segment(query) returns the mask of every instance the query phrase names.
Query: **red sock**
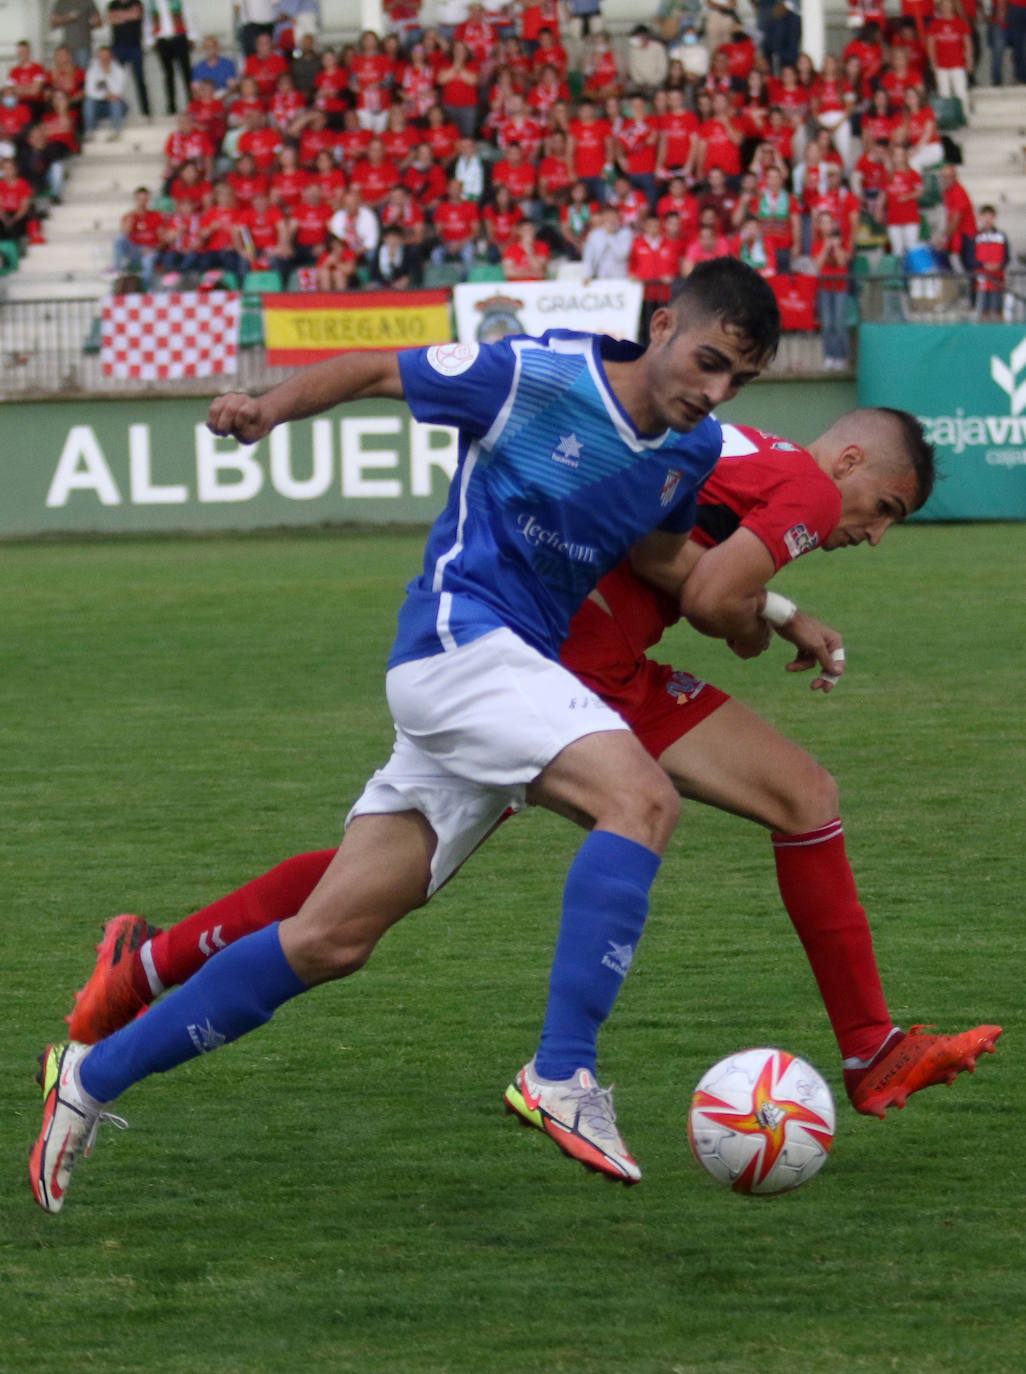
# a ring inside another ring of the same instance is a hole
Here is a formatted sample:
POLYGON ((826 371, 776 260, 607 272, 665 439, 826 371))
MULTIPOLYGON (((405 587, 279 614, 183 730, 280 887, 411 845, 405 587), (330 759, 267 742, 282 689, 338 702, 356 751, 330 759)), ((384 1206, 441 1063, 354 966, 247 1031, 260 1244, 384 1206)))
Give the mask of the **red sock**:
POLYGON ((295 915, 316 885, 337 851, 330 849, 291 857, 258 878, 179 922, 150 941, 149 953, 156 973, 165 988, 183 983, 204 964, 207 958, 225 946, 274 922, 295 915))
POLYGON ((841 821, 837 819, 816 830, 801 834, 772 836, 779 888, 785 906, 802 943, 816 979, 843 1058, 870 1059, 892 1028, 875 960, 869 927, 846 855, 841 821))

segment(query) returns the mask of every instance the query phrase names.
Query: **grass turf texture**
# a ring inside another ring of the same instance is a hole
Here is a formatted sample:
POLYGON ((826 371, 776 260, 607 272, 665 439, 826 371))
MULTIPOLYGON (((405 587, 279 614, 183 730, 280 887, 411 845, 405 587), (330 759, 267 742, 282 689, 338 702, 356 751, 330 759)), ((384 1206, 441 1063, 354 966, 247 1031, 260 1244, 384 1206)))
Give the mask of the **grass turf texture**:
POLYGON ((24 1164, 40 1118, 34 1056, 57 1035, 104 918, 127 909, 167 923, 295 851, 335 843, 340 813, 390 745, 380 676, 403 583, 419 563, 418 533, 28 544, 2 548, 3 660, 0 689, 3 1059, 0 1370, 247 1374, 295 1370, 640 1374, 909 1370, 918 1374, 1021 1371, 1026 1340, 1023 1304, 1023 779, 1021 579, 1026 528, 1003 527, 899 529, 877 550, 806 558, 777 584, 847 633, 849 674, 827 700, 784 671, 786 645, 747 665, 682 627, 665 655, 734 691, 807 746, 840 777, 848 839, 895 1017, 955 1029, 995 1019, 1007 1034, 975 1078, 922 1094, 884 1123, 855 1115, 843 1099, 837 1055, 809 973, 776 894, 769 841, 755 826, 691 806, 656 887, 649 929, 601 1048, 628 1143, 647 1172, 637 1190, 610 1187, 501 1114, 501 1091, 536 1043, 562 878, 579 836, 552 816, 530 814, 505 827, 440 899, 393 931, 363 974, 285 1007, 268 1029, 125 1095, 130 1133, 104 1129, 59 1218, 34 1208, 24 1164), (693 1083, 727 1051, 775 1042, 816 1062, 838 1093, 839 1127, 832 1160, 808 1188, 775 1200, 740 1199, 706 1179, 687 1153, 684 1116, 693 1083))

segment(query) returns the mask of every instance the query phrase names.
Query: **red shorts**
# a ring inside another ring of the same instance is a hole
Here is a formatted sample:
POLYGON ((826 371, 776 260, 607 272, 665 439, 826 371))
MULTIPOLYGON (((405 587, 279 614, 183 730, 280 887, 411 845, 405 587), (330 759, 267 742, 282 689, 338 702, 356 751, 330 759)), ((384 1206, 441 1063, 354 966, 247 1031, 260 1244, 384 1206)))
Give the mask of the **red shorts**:
POLYGON ((638 656, 615 619, 593 601, 587 599, 575 616, 572 633, 561 653, 561 662, 621 715, 651 755, 657 760, 666 749, 730 699, 728 694, 684 671, 638 656))

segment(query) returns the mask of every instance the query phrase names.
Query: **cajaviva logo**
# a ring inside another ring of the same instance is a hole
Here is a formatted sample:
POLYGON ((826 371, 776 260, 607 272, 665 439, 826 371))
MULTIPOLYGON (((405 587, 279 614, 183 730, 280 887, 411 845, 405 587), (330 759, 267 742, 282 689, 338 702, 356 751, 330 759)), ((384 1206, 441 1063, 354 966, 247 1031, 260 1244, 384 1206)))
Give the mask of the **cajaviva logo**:
POLYGON ((1026 366, 1026 336, 1011 353, 1008 366, 996 356, 991 356, 991 378, 1008 397, 1012 416, 1019 416, 1026 407, 1026 378, 1017 383, 1018 376, 1026 366))
POLYGON ((958 457, 968 450, 983 450, 981 455, 988 466, 1009 468, 1026 466, 1026 371, 1026 335, 1011 352, 1007 360, 992 354, 989 360, 989 378, 1008 400, 1008 413, 993 413, 997 408, 995 395, 983 383, 979 371, 974 387, 971 372, 964 377, 965 391, 960 393, 971 405, 973 401, 991 413, 967 413, 966 406, 956 406, 953 413, 921 417, 928 440, 958 457))

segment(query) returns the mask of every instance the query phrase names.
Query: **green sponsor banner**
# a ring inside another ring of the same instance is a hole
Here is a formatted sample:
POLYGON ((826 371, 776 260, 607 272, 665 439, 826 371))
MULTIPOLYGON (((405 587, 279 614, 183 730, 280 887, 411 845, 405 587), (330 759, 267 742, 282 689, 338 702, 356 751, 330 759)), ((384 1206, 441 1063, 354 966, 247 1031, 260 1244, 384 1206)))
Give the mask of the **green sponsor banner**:
MULTIPOLYGON (((59 533, 113 533, 247 529, 342 523, 430 523, 442 507, 457 458, 456 432, 446 427, 418 425, 402 402, 370 401, 351 403, 323 416, 282 426, 257 445, 247 447, 212 435, 204 425, 210 398, 141 398, 8 403, 0 406, 0 538, 59 533)), ((802 383, 789 379, 757 382, 722 410, 724 420, 752 424, 807 443, 855 402, 853 385, 835 381, 802 383)))
POLYGON ((1021 326, 1001 324, 943 325, 865 325, 860 328, 858 388, 860 404, 894 406, 913 411, 923 423, 928 437, 936 447, 943 478, 918 518, 940 520, 1016 520, 1026 518, 1026 333, 1021 326))
POLYGON ((441 509, 458 456, 455 430, 416 423, 403 402, 358 401, 323 417, 283 425, 255 446, 215 437, 204 425, 210 398, 8 404, 0 406, 0 471, 3 475, 0 505, 0 537, 66 532, 136 532, 165 530, 244 529, 327 523, 430 523, 441 509))

